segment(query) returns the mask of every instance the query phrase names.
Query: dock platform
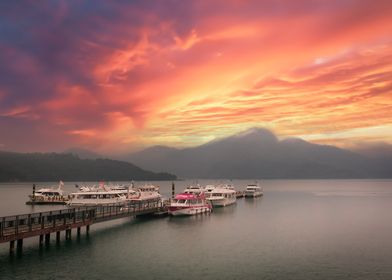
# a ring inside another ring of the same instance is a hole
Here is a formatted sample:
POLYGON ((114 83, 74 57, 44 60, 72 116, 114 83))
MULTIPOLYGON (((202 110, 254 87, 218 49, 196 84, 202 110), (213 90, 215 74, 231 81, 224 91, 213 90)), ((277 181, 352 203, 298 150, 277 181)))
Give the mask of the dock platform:
POLYGON ((134 201, 124 204, 120 204, 93 206, 72 208, 52 211, 25 214, 12 216, 0 217, 0 243, 10 242, 10 253, 15 249, 15 241, 17 241, 17 249, 21 251, 23 244, 23 239, 31 237, 39 237, 39 245, 42 246, 45 236, 45 243, 49 243, 51 233, 56 233, 56 241, 60 241, 60 232, 65 231, 65 236, 68 240, 71 236, 72 229, 77 229, 77 234, 80 235, 81 227, 86 227, 86 232, 89 231, 90 225, 101 222, 127 217, 138 216, 158 213, 158 215, 165 212, 165 208, 161 200, 151 200, 149 201, 134 201))

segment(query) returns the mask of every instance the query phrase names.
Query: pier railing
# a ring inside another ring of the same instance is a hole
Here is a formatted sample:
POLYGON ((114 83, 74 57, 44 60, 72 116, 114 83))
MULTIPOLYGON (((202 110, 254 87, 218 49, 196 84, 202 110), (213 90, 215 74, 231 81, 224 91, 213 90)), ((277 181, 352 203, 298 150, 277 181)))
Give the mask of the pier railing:
POLYGON ((153 213, 160 211, 163 206, 161 200, 151 200, 149 201, 134 201, 123 204, 113 204, 96 206, 82 207, 78 207, 51 211, 18 215, 2 217, 0 217, 0 243, 5 242, 23 239, 29 237, 47 234, 67 230, 74 228, 78 228, 96 223, 120 218, 130 216, 135 216, 153 213))

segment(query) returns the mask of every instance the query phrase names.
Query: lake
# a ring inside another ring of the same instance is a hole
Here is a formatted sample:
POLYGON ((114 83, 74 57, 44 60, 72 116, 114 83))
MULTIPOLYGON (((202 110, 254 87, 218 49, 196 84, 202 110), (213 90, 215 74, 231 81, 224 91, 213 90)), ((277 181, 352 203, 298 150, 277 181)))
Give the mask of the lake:
MULTIPOLYGON (((0 279, 354 279, 392 279, 392 180, 264 180, 260 182, 264 189, 264 197, 256 199, 239 199, 236 205, 215 209, 212 214, 188 217, 142 218, 127 218, 105 223, 92 225, 88 237, 83 229, 79 239, 73 231, 72 240, 66 240, 63 235, 61 243, 57 246, 53 236, 50 245, 39 249, 38 238, 25 239, 22 255, 9 256, 8 243, 0 244, 0 279)), ((32 183, 4 184, 0 185, 0 216, 11 215, 62 208, 62 206, 29 206, 24 204, 32 190, 32 183)), ((171 182, 156 182, 161 188, 161 193, 169 198, 171 191, 171 182)), ((239 189, 244 189, 251 180, 237 180, 230 182, 239 189)), ((180 191, 194 181, 177 181, 176 192, 180 191)), ((66 191, 75 191, 74 183, 65 183, 66 191)), ((199 184, 217 183, 217 181, 199 180, 199 184)))

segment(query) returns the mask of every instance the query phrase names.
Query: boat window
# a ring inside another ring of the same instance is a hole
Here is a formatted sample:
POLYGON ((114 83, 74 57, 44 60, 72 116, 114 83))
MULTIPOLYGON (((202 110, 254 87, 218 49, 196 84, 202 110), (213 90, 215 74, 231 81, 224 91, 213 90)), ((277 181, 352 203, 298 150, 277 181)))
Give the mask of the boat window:
POLYGON ((180 199, 176 202, 181 203, 185 203, 187 201, 183 199, 180 199))

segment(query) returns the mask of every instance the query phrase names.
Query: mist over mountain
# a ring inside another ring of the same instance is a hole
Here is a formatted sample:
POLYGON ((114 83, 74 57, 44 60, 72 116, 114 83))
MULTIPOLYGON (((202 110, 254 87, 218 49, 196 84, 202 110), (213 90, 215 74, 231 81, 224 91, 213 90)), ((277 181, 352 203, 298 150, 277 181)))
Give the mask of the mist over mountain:
POLYGON ((392 145, 387 143, 380 142, 378 143, 357 145, 357 146, 353 148, 353 151, 366 156, 368 157, 377 158, 392 158, 392 145))
POLYGON ((230 137, 213 141, 197 147, 178 149, 162 146, 156 146, 128 155, 125 159, 149 170, 158 171, 165 170, 183 178, 225 178, 240 179, 263 178, 267 179, 284 178, 392 178, 392 157, 368 157, 364 155, 332 146, 313 144, 298 138, 292 138, 280 140, 270 131, 262 128, 254 128, 230 137))
POLYGON ((77 156, 72 154, 44 153, 30 153, 26 154, 0 151, 0 181, 56 181, 60 180, 69 181, 97 181, 102 180, 119 181, 142 180, 175 180, 177 176, 167 173, 157 173, 145 170, 134 165, 128 162, 106 159, 81 159, 77 156))

